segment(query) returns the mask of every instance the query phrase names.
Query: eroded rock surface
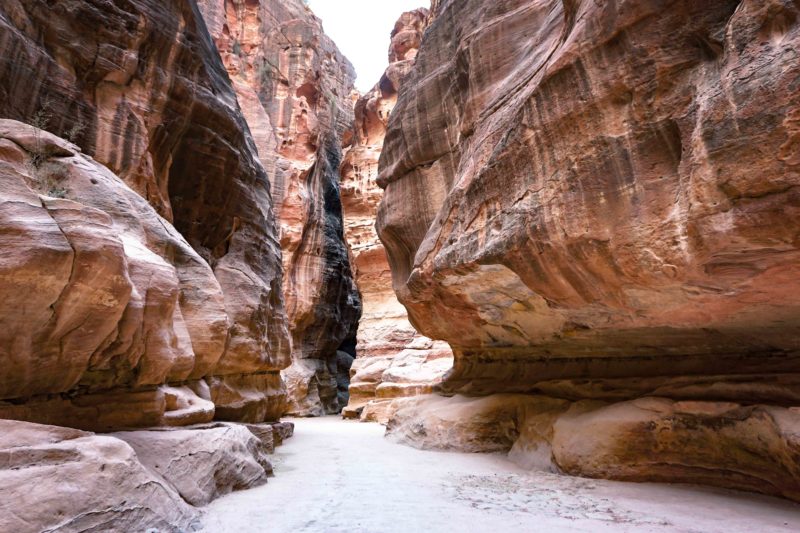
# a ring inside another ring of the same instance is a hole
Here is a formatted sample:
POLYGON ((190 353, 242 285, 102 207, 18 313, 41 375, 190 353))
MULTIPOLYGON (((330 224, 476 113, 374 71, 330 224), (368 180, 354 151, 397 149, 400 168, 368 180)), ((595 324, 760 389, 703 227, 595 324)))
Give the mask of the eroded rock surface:
POLYGON ((272 467, 266 454, 271 453, 272 439, 270 434, 268 447, 253 431, 242 425, 216 423, 218 424, 182 429, 158 429, 116 433, 112 436, 127 442, 135 451, 141 463, 157 472, 175 488, 184 500, 195 506, 204 506, 216 498, 235 490, 250 488, 267 482, 268 475, 272 473, 272 467))
MULTIPOLYGON (((353 261, 353 269, 364 307, 358 331, 357 356, 352 369, 350 396, 346 416, 364 416, 364 405, 369 402, 388 402, 390 398, 429 392, 452 365, 452 354, 446 343, 433 341, 419 334, 409 322, 406 311, 392 290, 391 275, 385 251, 375 229, 375 219, 383 192, 377 183, 378 163, 390 114, 397 102, 398 93, 404 78, 413 66, 429 14, 428 9, 419 9, 402 14, 392 31, 388 56, 389 66, 373 89, 358 99, 355 105, 355 119, 342 166, 342 198, 345 220, 345 233, 353 261)), ((378 406, 372 406, 367 412, 374 411, 378 406)))
POLYGON ((440 2, 390 120, 378 180, 386 189, 377 222, 386 247, 399 297, 422 332, 449 341, 456 353, 455 367, 444 388, 472 392, 544 390, 572 396, 633 396, 668 387, 669 395, 693 397, 692 382, 707 384, 709 397, 767 401, 794 398, 798 389, 800 326, 799 292, 797 123, 799 65, 792 51, 800 36, 796 4, 780 2, 669 2, 669 8, 626 2, 476 2, 440 2))
POLYGON ((122 440, 71 429, 0 419, 0 530, 21 533, 39 533, 43 531, 79 532, 86 531, 144 531, 150 528, 171 532, 188 531, 199 517, 199 512, 181 498, 177 491, 159 476, 140 463, 134 450, 122 440))
POLYGON ((343 235, 339 183, 342 137, 352 121, 354 69, 323 31, 321 23, 300 0, 239 2, 220 0, 199 0, 199 4, 228 71, 270 181, 279 226, 285 276, 283 287, 292 339, 292 366, 284 372, 290 394, 287 412, 297 415, 318 415, 338 412, 336 350, 349 338, 354 338, 361 306, 352 275, 343 235))
POLYGON ((13 402, 0 404, 2 417, 98 429, 130 426, 179 425, 212 420, 216 411, 202 378, 216 373, 222 364, 229 321, 221 287, 210 267, 169 223, 162 219, 147 202, 104 167, 80 152, 79 148, 47 132, 13 121, 0 119, 0 237, 4 251, 0 281, 0 314, 3 369, 0 373, 0 398, 13 402))
POLYGON ((392 115, 380 162, 379 181, 386 189, 377 224, 388 253, 396 290, 413 323, 424 333, 450 342, 457 360, 444 388, 474 393, 541 390, 576 397, 630 397, 655 391, 660 395, 755 401, 795 401, 800 367, 800 280, 796 111, 800 98, 795 82, 800 68, 792 50, 800 38, 797 5, 778 1, 669 2, 669 8, 618 1, 561 3, 518 0, 501 3, 440 1, 392 115))
MULTIPOLYGON (((133 192, 123 191, 104 172, 96 187, 90 174, 102 172, 71 149, 52 148, 56 152, 40 154, 36 136, 9 139, 41 165, 68 170, 67 184, 40 179, 41 200, 23 186, 23 160, 11 161, 17 169, 3 172, 4 180, 17 182, 4 191, 5 226, 6 250, 40 241, 35 247, 10 253, 2 281, 17 300, 32 289, 23 305, 38 319, 17 323, 19 305, 1 315, 3 332, 15 331, 12 341, 2 343, 2 359, 16 362, 0 372, 1 399, 15 399, 10 416, 56 423, 97 427, 157 424, 165 410, 207 411, 213 396, 220 417, 282 412, 286 393, 262 394, 264 383, 236 396, 237 409, 226 409, 219 385, 238 390, 240 382, 269 381, 271 391, 281 391, 279 371, 289 365, 289 340, 281 292, 282 268, 268 181, 223 66, 193 0, 155 1, 11 1, 0 6, 0 116, 28 122, 72 140, 86 153, 118 176, 133 192), (157 387, 162 383, 193 381, 202 390, 172 394, 157 387), (268 409, 242 409, 243 395, 260 405, 266 400, 272 404, 268 409), (210 375, 218 376, 209 389, 195 380, 210 375), (68 397, 38 399, 35 395, 68 393, 68 397), (110 421, 104 412, 117 409, 122 416, 110 421), (134 192, 148 202, 137 202, 134 192)), ((180 416, 170 422, 198 423, 198 416, 180 416)))
POLYGON ((273 471, 268 455, 276 444, 291 436, 293 427, 291 423, 255 424, 212 423, 182 428, 155 428, 101 435, 73 429, 0 419, 0 530, 27 533, 46 531, 80 532, 89 531, 167 531, 176 533, 197 530, 200 514, 198 508, 231 491, 253 488, 266 482, 273 471))
POLYGON ((573 403, 562 399, 520 394, 498 394, 470 399, 459 395, 448 398, 436 395, 397 399, 385 415, 388 419, 387 433, 393 440, 424 449, 439 449, 472 452, 508 452, 509 459, 526 468, 566 473, 586 477, 641 481, 700 483, 760 492, 800 501, 800 409, 773 406, 736 404, 728 402, 674 401, 664 398, 646 397, 612 404, 588 400, 573 403))
POLYGON ((440 389, 447 394, 531 393, 530 400, 505 398, 508 406, 439 419, 442 407, 396 403, 395 431, 423 440, 459 442, 492 427, 489 420, 516 421, 515 453, 523 463, 587 476, 691 481, 743 488, 797 499, 797 421, 793 406, 800 405, 800 195, 800 145, 798 139, 800 12, 795 2, 742 0, 702 3, 677 0, 659 4, 623 1, 435 0, 430 24, 389 119, 377 180, 385 190, 378 216, 378 232, 386 248, 398 297, 421 333, 451 344, 456 360, 440 389), (544 395, 563 406, 528 423, 519 417, 519 404, 544 395))

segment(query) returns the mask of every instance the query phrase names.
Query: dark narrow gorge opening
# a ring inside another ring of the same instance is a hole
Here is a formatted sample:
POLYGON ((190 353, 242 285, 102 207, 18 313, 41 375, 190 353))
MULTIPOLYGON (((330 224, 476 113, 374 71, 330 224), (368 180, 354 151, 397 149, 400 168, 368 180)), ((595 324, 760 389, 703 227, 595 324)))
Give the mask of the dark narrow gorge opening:
POLYGON ((0 530, 18 533, 105 531, 383 532, 432 531, 800 531, 800 282, 800 5, 791 1, 455 0, 7 0, 0 7, 0 530))
POLYGON ((357 357, 357 337, 352 337, 347 339, 341 344, 337 350, 336 359, 336 372, 337 394, 338 404, 340 413, 348 404, 350 395, 349 389, 350 385, 350 372, 354 362, 357 357))

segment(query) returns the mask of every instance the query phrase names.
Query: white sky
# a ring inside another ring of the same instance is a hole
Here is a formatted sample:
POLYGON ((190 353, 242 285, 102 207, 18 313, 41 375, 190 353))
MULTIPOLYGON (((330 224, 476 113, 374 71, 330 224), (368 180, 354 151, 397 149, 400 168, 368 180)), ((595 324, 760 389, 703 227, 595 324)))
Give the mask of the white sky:
POLYGON ((309 0, 308 4, 316 15, 322 20, 325 33, 332 38, 340 50, 354 66, 357 74, 356 88, 363 93, 371 89, 379 80, 388 64, 388 50, 390 42, 390 34, 396 21, 403 12, 422 7, 429 8, 430 0, 309 0))

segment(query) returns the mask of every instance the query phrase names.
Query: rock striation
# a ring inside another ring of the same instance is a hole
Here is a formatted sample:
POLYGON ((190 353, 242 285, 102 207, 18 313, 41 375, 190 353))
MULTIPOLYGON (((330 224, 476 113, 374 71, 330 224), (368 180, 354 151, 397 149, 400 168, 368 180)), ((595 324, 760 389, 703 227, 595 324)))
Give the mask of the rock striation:
POLYGON ((254 487, 267 482, 267 477, 272 474, 272 467, 267 454, 271 452, 273 437, 270 430, 267 443, 255 436, 258 430, 253 431, 242 425, 217 423, 206 426, 196 426, 189 429, 157 429, 115 433, 114 437, 126 442, 134 449, 139 460, 146 466, 160 475, 174 487, 185 501, 194 506, 201 507, 221 496, 232 491, 254 487))
POLYGON ((142 531, 152 528, 165 531, 189 530, 199 517, 199 512, 183 500, 175 489, 141 463, 130 446, 119 439, 71 429, 14 421, 0 420, 0 465, 0 530, 24 533, 38 533, 42 531, 142 531))
MULTIPOLYGON (((0 530, 27 533, 46 531, 80 532, 85 531, 194 531, 199 525, 200 511, 197 507, 233 490, 249 488, 264 483, 273 470, 266 454, 271 452, 272 426, 268 424, 246 426, 229 423, 216 423, 185 428, 161 428, 101 435, 73 429, 0 419, 0 530)), ((291 431, 280 426, 281 436, 290 435, 291 431)))
POLYGON ((345 416, 367 418, 378 409, 378 404, 389 402, 391 398, 429 392, 452 365, 452 354, 446 343, 434 341, 419 334, 408 320, 406 311, 392 290, 391 274, 385 250, 375 230, 375 221, 383 190, 377 185, 378 164, 390 115, 397 102, 398 93, 404 78, 412 68, 429 16, 428 9, 418 9, 401 15, 392 31, 388 57, 389 65, 381 79, 371 90, 357 99, 354 111, 355 119, 349 136, 341 169, 341 185, 346 239, 352 259, 353 270, 363 304, 363 313, 359 324, 357 348, 358 354, 351 371, 350 397, 345 416), (372 404, 365 410, 366 403, 372 404))
POLYGON ((800 146, 798 140, 800 12, 796 2, 737 0, 703 3, 675 0, 660 4, 622 1, 434 1, 431 21, 390 117, 379 165, 378 184, 385 188, 376 223, 391 266, 394 289, 419 332, 452 345, 456 362, 439 389, 448 394, 528 393, 572 403, 599 402, 606 407, 556 421, 548 459, 568 473, 624 479, 671 479, 734 486, 797 498, 797 407, 800 393, 800 146))
POLYGON ((800 408, 703 401, 674 401, 666 398, 644 397, 624 402, 610 403, 593 400, 574 402, 550 397, 519 394, 496 394, 483 397, 446 397, 435 395, 395 399, 388 411, 387 433, 393 440, 423 449, 440 449, 467 452, 507 452, 509 458, 524 468, 571 474, 586 477, 624 480, 697 483, 761 492, 800 501, 800 465, 796 459, 800 445, 800 408))
POLYGON ((3 122, 2 211, 3 264, 0 285, 6 307, 0 314, 2 332, 0 390, 2 416, 94 429, 155 424, 183 424, 219 418, 257 422, 277 419, 285 407, 285 390, 278 371, 289 365, 289 339, 281 292, 281 259, 268 182, 227 76, 194 1, 163 2, 151 0, 46 2, 13 0, 0 6, 0 116, 32 123, 34 129, 3 122), (65 144, 42 131, 47 130, 74 141, 65 144))
POLYGON ((338 412, 341 408, 337 396, 337 349, 355 337, 361 306, 351 269, 343 234, 339 181, 342 139, 353 118, 353 67, 324 33, 320 20, 299 0, 262 0, 249 2, 224 0, 199 0, 199 5, 231 79, 269 178, 278 222, 285 275, 283 288, 292 340, 292 365, 284 373, 289 392, 288 413, 299 415, 318 415, 338 412))

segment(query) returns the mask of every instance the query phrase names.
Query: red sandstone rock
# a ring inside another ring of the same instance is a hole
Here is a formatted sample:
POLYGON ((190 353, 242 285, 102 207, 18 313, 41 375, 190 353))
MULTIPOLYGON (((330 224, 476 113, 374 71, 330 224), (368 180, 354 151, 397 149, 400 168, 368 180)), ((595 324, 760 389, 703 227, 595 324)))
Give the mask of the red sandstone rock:
POLYGON ((412 67, 427 20, 428 12, 425 8, 402 14, 392 31, 388 68, 376 86, 356 102, 351 144, 347 147, 342 165, 342 198, 345 220, 345 234, 351 255, 356 280, 364 308, 358 331, 357 357, 352 368, 348 416, 354 416, 366 403, 377 399, 431 392, 432 388, 452 365, 452 355, 446 344, 435 342, 419 334, 408 321, 405 308, 398 302, 391 285, 391 275, 385 251, 375 230, 375 220, 382 193, 376 182, 378 163, 388 122, 404 77, 412 67))
MULTIPOLYGON (((230 384, 254 374, 279 380, 278 371, 289 364, 289 341, 281 292, 281 261, 268 180, 255 156, 256 150, 221 62, 193 1, 160 2, 155 0, 46 2, 13 0, 0 6, 0 116, 30 122, 70 139, 118 176, 167 220, 160 220, 125 194, 122 203, 134 202, 137 211, 123 216, 145 218, 152 227, 122 240, 117 238, 118 210, 113 202, 119 186, 87 208, 59 198, 35 201, 54 221, 48 226, 19 227, 21 218, 14 216, 0 232, 16 247, 18 234, 33 240, 32 231, 46 231, 42 254, 13 256, 24 262, 28 281, 3 280, 15 286, 23 282, 42 288, 28 303, 46 325, 43 333, 31 329, 18 337, 19 346, 3 345, 2 360, 35 350, 49 366, 36 369, 3 365, 0 380, 8 390, 0 398, 15 399, 14 416, 65 423, 94 424, 105 410, 126 411, 125 403, 146 404, 122 415, 126 423, 156 424, 170 399, 155 386, 213 375, 230 384), (69 392, 52 410, 35 399, 21 403, 20 396, 69 392), (78 266, 68 287, 80 287, 58 296, 73 263, 78 266), (129 402, 120 399, 120 384, 138 389, 129 402), (59 303, 50 323, 48 304, 59 303), (41 414, 47 411, 63 414, 64 420, 41 414), (195 252, 184 250, 187 241, 195 252)), ((273 414, 283 410, 284 397, 248 395, 258 405, 269 398, 273 414)), ((90 187, 76 177, 71 198, 81 203, 90 187)), ((23 209, 24 203, 6 203, 7 209, 23 209)), ((3 313, 3 331, 13 317, 3 313)), ((218 416, 243 410, 238 409, 217 411, 218 416)))
POLYGON ((479 398, 457 396, 450 398, 435 395, 396 399, 382 416, 388 418, 387 435, 394 440, 420 448, 480 452, 507 451, 510 459, 526 468, 554 471, 583 476, 625 480, 699 483, 756 491, 800 501, 800 413, 797 408, 696 401, 675 402, 667 399, 649 397, 612 404, 588 400, 574 403, 564 400, 540 396, 516 394, 497 394, 479 398))
POLYGON ((192 505, 200 507, 231 491, 251 488, 265 483, 273 468, 265 455, 271 451, 244 425, 216 423, 205 426, 198 426, 187 429, 161 429, 114 433, 113 436, 129 444, 135 451, 140 462, 162 477, 174 487, 185 501, 192 505))
POLYGON ((222 290, 211 269, 172 226, 157 215, 151 206, 110 171, 83 154, 75 146, 44 131, 12 121, 0 120, 0 238, 5 251, 0 279, 0 345, 5 347, 0 383, 0 398, 16 401, 0 404, 2 416, 89 428, 105 428, 162 424, 177 425, 212 420, 215 405, 187 387, 165 387, 165 383, 195 382, 216 372, 223 359, 228 326, 222 290))
POLYGON ((39 533, 43 531, 144 531, 153 528, 164 531, 190 530, 200 517, 198 511, 183 500, 175 489, 155 472, 142 465, 131 446, 119 439, 70 429, 0 419, 0 530, 21 533, 39 533))
POLYGON ((767 402, 794 400, 800 387, 800 276, 797 117, 800 93, 795 82, 800 70, 794 51, 800 41, 800 14, 795 4, 779 1, 669 2, 663 5, 619 1, 539 2, 438 1, 413 68, 403 82, 381 155, 379 183, 386 188, 378 217, 378 231, 387 249, 397 295, 422 333, 451 343, 457 358, 443 388, 475 394, 496 391, 540 391, 574 397, 629 398, 644 394, 767 402))
POLYGON ((336 373, 336 350, 349 338, 353 338, 360 311, 360 304, 342 235, 342 218, 338 187, 342 137, 352 121, 353 68, 323 31, 321 23, 300 0, 281 1, 231 2, 220 0, 199 0, 199 5, 230 76, 270 181, 279 225, 285 275, 283 288, 291 333, 293 365, 284 373, 289 393, 288 412, 298 415, 317 415, 338 412, 336 373))
POLYGON ((413 68, 403 80, 381 153, 378 182, 385 190, 376 226, 388 254, 396 293, 420 332, 451 344, 456 359, 440 390, 475 395, 516 392, 472 400, 433 398, 389 402, 375 416, 389 419, 389 433, 421 446, 495 450, 503 446, 521 464, 593 477, 709 483, 798 498, 798 420, 795 406, 800 404, 800 163, 798 139, 800 12, 795 2, 736 0, 716 2, 534 1, 437 0, 413 68))

